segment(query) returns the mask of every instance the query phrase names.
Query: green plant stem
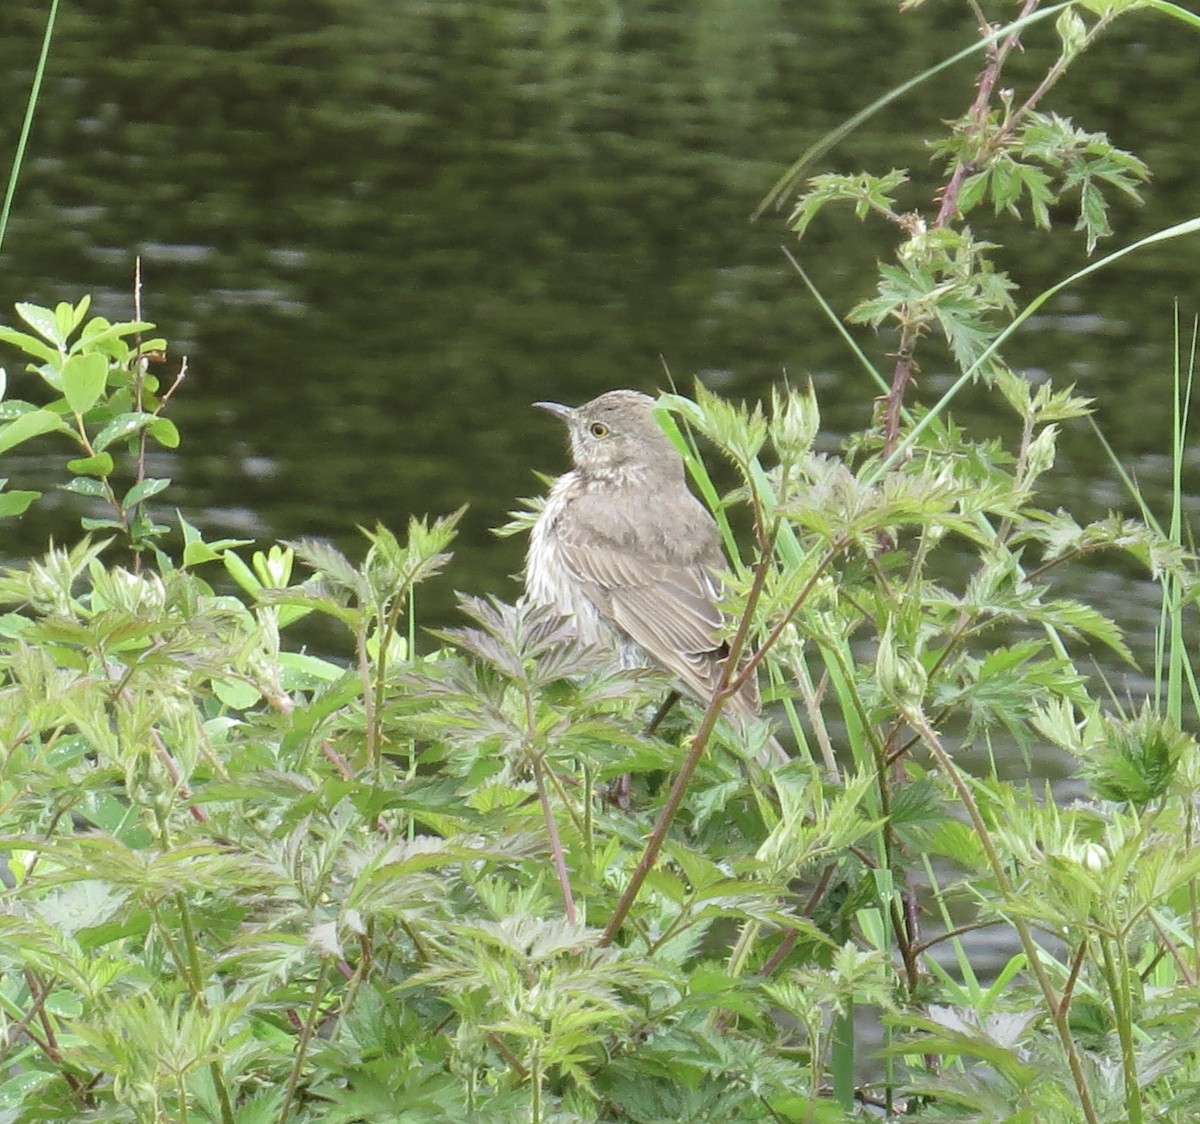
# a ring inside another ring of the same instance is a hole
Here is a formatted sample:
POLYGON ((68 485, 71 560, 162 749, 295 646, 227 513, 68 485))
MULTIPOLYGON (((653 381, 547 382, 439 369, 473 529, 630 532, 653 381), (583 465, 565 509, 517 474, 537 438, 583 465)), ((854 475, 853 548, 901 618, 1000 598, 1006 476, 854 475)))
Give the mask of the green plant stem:
POLYGON ((291 1108, 295 1097, 307 1050, 313 1036, 332 967, 332 960, 327 957, 322 960, 321 968, 314 986, 312 998, 296 1047, 296 1052, 287 1082, 284 1100, 277 1119, 279 1124, 287 1124, 291 1119, 291 1108))
MULTIPOLYGON (((387 613, 380 615, 379 647, 374 674, 374 696, 372 712, 376 726, 384 709, 386 678, 391 644, 398 630, 399 615, 408 598, 399 591, 393 593, 387 613)), ((382 741, 382 730, 377 727, 374 731, 374 744, 379 747, 382 741)), ((373 763, 378 766, 379 760, 375 759, 373 763)))
POLYGON ((36 110, 54 31, 60 0, 51 0, 40 53, 31 88, 2 207, 0 211, 0 247, 2 247, 36 110))
POLYGON ((540 1053, 539 1044, 535 1041, 530 1051, 532 1055, 529 1075, 531 1090, 531 1124, 542 1124, 542 1084, 543 1076, 540 1053))
POLYGON ((1138 1081, 1130 1011, 1129 972, 1124 943, 1120 938, 1114 939, 1102 933, 1099 938, 1102 954, 1104 975, 1108 984, 1116 1028, 1121 1047, 1123 1082, 1125 1090, 1125 1102, 1129 1124, 1143 1124, 1140 1087, 1138 1081), (1115 944, 1117 951, 1115 957, 1113 950, 1115 944))
POLYGON ((365 735, 368 760, 373 770, 377 770, 380 764, 380 750, 375 705, 375 699, 369 654, 367 649, 366 626, 365 620, 359 623, 356 635, 356 653, 363 698, 365 735))
POLYGON ((203 976, 199 958, 199 953, 187 899, 182 890, 175 893, 176 906, 179 912, 180 926, 184 942, 189 990, 194 1001, 203 1005, 203 976))

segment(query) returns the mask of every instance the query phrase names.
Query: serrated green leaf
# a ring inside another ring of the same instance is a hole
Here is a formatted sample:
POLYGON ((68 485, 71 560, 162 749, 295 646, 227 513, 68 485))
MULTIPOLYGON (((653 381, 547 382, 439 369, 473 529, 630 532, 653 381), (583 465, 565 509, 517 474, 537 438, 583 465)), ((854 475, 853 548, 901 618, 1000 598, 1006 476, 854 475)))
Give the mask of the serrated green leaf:
POLYGON ((27 440, 59 429, 63 425, 60 416, 47 409, 36 409, 30 412, 21 414, 12 421, 0 428, 0 454, 27 440))
POLYGON ((964 181, 959 193, 957 200, 958 211, 965 216, 983 199, 986 194, 990 177, 988 171, 983 171, 970 176, 964 181))

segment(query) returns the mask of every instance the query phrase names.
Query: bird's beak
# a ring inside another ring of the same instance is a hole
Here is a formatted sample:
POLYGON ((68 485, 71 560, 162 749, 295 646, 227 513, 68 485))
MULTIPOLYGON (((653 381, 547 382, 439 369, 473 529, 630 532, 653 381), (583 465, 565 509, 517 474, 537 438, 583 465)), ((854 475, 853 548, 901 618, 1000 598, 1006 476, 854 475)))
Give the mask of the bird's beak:
POLYGON ((558 403, 552 402, 539 401, 532 404, 537 408, 542 409, 554 415, 564 422, 568 421, 574 412, 573 408, 558 403))

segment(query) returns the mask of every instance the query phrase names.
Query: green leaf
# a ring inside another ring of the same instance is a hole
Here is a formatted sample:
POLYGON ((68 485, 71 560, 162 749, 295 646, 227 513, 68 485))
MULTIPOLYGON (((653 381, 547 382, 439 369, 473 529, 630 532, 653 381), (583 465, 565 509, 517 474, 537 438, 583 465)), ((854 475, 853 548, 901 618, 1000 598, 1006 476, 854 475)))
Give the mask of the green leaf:
POLYGON ((882 176, 863 175, 824 174, 813 177, 809 184, 809 190, 800 196, 789 219, 790 227, 802 237, 816 214, 829 202, 854 202, 856 215, 861 219, 870 211, 874 210, 890 217, 893 211, 895 190, 907 181, 907 171, 894 169, 882 176))
POLYGON ((18 314, 27 324, 46 339, 53 343, 60 349, 65 349, 65 339, 60 335, 56 318, 53 311, 42 307, 26 303, 17 303, 15 307, 18 314))
POLYGON ((18 399, 9 399, 0 403, 0 422, 12 420, 24 414, 30 413, 38 409, 31 403, 18 399))
POLYGON ((80 350, 83 346, 91 347, 154 328, 155 324, 147 322, 120 322, 112 325, 104 317, 94 317, 84 328, 79 339, 72 347, 72 351, 80 350))
POLYGON ((157 417, 148 425, 148 432, 161 446, 171 449, 177 448, 180 442, 179 431, 172 421, 163 417, 157 417))
POLYGON ((243 680, 230 677, 212 680, 212 688, 214 693, 223 704, 233 710, 244 710, 256 704, 261 698, 261 693, 254 685, 243 680))
POLYGON ((61 357, 59 352, 35 337, 6 326, 0 326, 0 340, 12 344, 33 357, 47 363, 58 363, 61 357))
POLYGON ((81 476, 73 479, 66 484, 61 486, 62 490, 92 498, 104 498, 106 494, 103 481, 95 478, 81 476))
POLYGON ((249 566, 232 550, 226 550, 223 555, 224 562, 226 569, 236 582, 248 593, 253 596, 257 596, 264 588, 249 566))
POLYGON ((186 544, 183 551, 182 562, 183 567, 190 567, 207 562, 216 561, 222 559, 222 554, 203 541, 193 541, 186 544))
POLYGON ((114 442, 132 435, 151 424, 155 420, 154 415, 143 412, 131 412, 120 414, 104 426, 93 442, 93 448, 98 452, 102 451, 114 442))
POLYGON ((282 672, 281 685, 287 690, 301 689, 310 690, 319 684, 335 682, 345 674, 345 669, 322 659, 304 653, 290 652, 280 654, 278 661, 282 672))
POLYGON ((63 423, 58 415, 47 409, 38 409, 31 412, 22 414, 6 425, 0 428, 0 454, 29 439, 61 428, 63 423))
POLYGON ((94 406, 104 392, 108 374, 108 360, 104 355, 94 352, 86 355, 71 355, 64 366, 62 374, 63 392, 72 411, 78 415, 84 414, 94 406))
POLYGON ((23 514, 33 501, 41 496, 42 492, 14 490, 15 491, 0 493, 0 518, 23 514))
POLYGON ((85 295, 76 307, 67 302, 59 302, 55 309, 55 321, 59 336, 64 341, 70 337, 82 320, 90 304, 90 296, 85 295))
POLYGON ((67 466, 70 471, 80 474, 95 476, 108 476, 113 472, 114 462, 111 454, 104 452, 93 456, 72 459, 67 462, 67 466))
POLYGON ((1072 7, 1066 7, 1056 20, 1055 27, 1062 44, 1062 54, 1064 58, 1069 59, 1078 54, 1085 46, 1087 33, 1087 27, 1084 21, 1072 7))
POLYGON ((131 487, 122 500, 122 507, 127 509, 133 507, 158 494, 168 487, 171 481, 167 478, 147 478, 131 487))

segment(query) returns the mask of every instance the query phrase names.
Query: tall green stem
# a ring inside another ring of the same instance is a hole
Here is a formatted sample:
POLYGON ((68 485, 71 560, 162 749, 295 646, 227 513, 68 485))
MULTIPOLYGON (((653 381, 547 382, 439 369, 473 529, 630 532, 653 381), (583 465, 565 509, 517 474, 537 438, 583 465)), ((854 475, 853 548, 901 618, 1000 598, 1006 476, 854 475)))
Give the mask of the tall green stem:
POLYGON ((3 205, 0 209, 0 247, 2 247, 28 141, 30 134, 48 57, 58 10, 58 0, 52 0, 44 34, 40 53, 9 177, 3 205))

